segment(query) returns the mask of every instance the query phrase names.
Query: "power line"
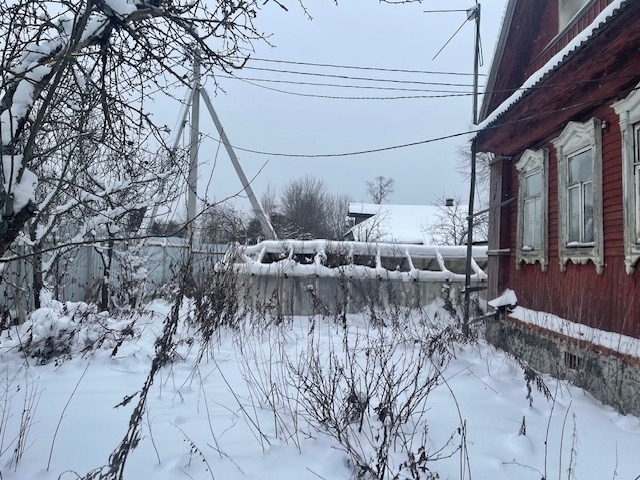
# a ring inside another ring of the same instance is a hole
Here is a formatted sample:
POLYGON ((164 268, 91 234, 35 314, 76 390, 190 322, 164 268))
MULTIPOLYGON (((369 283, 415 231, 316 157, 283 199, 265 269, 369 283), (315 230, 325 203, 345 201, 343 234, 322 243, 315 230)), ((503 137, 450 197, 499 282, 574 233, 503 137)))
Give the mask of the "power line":
POLYGON ((466 13, 469 11, 466 9, 449 9, 445 10, 424 10, 423 13, 458 13, 462 12, 466 13))
POLYGON ((254 78, 240 77, 233 75, 216 75, 216 78, 220 78, 242 80, 256 82, 274 83, 296 85, 314 86, 343 88, 366 89, 389 91, 425 92, 428 93, 472 93, 455 90, 441 90, 414 88, 391 87, 364 85, 342 84, 323 83, 299 81, 283 80, 276 79, 254 78))
MULTIPOLYGON (((318 67, 347 69, 371 71, 393 72, 400 73, 409 73, 435 75, 466 76, 473 76, 473 73, 458 72, 436 71, 405 69, 396 68, 374 67, 365 66, 343 65, 327 63, 315 63, 311 62, 295 61, 250 57, 250 61, 266 62, 270 63, 318 67)), ((479 74, 483 76, 487 74, 479 74)))
POLYGON ((451 94, 451 93, 436 95, 414 95, 398 96, 378 97, 348 96, 339 96, 294 92, 280 89, 258 84, 240 77, 232 77, 235 79, 239 80, 256 87, 261 88, 279 93, 296 96, 311 98, 333 99, 340 100, 398 100, 421 99, 448 98, 453 97, 470 96, 474 93, 467 93, 451 94))
POLYGON ((443 86, 469 87, 472 85, 459 83, 435 82, 430 82, 414 80, 385 79, 365 77, 357 77, 344 75, 330 74, 314 72, 305 72, 257 67, 246 66, 242 68, 249 70, 262 71, 277 73, 281 73, 297 75, 312 76, 331 78, 338 78, 342 79, 375 82, 383 82, 405 84, 413 84, 424 85, 443 86))
MULTIPOLYGON (((295 92, 274 88, 252 82, 286 83, 297 85, 324 86, 334 86, 332 84, 264 79, 249 79, 242 77, 233 76, 231 78, 242 81, 256 87, 288 95, 316 98, 346 100, 395 100, 418 99, 429 99, 471 96, 473 93, 464 92, 448 91, 440 95, 421 95, 393 96, 383 97, 377 96, 373 97, 355 96, 340 96, 295 92)), ((480 92, 484 95, 499 93, 507 93, 511 94, 519 90, 528 91, 538 90, 570 85, 580 85, 607 80, 630 78, 638 76, 629 74, 621 76, 593 78, 577 81, 565 82, 561 82, 550 84, 543 84, 530 87, 523 87, 512 89, 502 89, 480 92)), ((392 87, 359 86, 355 85, 334 85, 338 87, 389 90, 395 90, 392 87)), ((410 89, 398 88, 397 91, 405 91, 430 92, 437 93, 439 90, 423 89, 410 89)), ((218 75, 221 78, 230 78, 229 76, 218 75)))
MULTIPOLYGON (((277 157, 302 158, 335 158, 351 156, 356 156, 393 150, 415 146, 431 143, 474 133, 474 131, 466 131, 414 142, 378 148, 357 151, 328 154, 291 154, 279 152, 267 152, 246 148, 236 146, 232 146, 232 148, 239 151, 261 155, 277 157)), ((212 140, 223 143, 221 139, 218 139, 208 134, 203 135, 212 140)))
MULTIPOLYGON (((356 151, 325 154, 303 154, 276 152, 269 152, 240 147, 232 145, 232 149, 248 153, 276 157, 301 158, 338 158, 350 156, 356 156, 400 149, 432 143, 449 139, 473 134, 477 134, 481 131, 496 129, 505 126, 512 125, 546 117, 561 112, 575 108, 594 105, 609 97, 610 96, 594 99, 587 101, 565 106, 556 109, 503 123, 499 125, 492 125, 487 126, 481 130, 476 129, 435 137, 429 139, 384 147, 356 151)), ((224 143, 223 141, 208 134, 204 134, 205 137, 217 142, 224 143)), ((632 90, 639 90, 639 87, 632 90)))

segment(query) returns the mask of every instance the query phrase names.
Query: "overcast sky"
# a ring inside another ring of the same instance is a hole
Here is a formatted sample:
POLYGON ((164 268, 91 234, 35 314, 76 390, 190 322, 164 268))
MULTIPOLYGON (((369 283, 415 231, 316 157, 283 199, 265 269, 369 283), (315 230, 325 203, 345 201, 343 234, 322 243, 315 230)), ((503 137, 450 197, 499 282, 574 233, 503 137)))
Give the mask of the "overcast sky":
MULTIPOLYGON (((467 131, 471 128, 472 100, 471 95, 453 96, 448 92, 471 93, 472 76, 391 72, 256 61, 247 63, 252 68, 237 72, 236 76, 253 80, 249 82, 221 77, 217 79, 224 92, 215 92, 212 80, 207 80, 207 88, 231 143, 239 147, 266 152, 294 154, 338 154, 406 144, 467 131), (323 97, 427 97, 446 94, 443 98, 373 99, 340 99, 323 97), (322 76, 315 74, 393 80, 381 82, 322 76), (345 88, 308 85, 300 82, 349 85, 345 88), (308 72, 315 75, 295 75, 284 71, 308 72), (261 82, 254 79, 278 80, 291 83, 261 82), (429 83, 463 84, 468 86, 433 85, 429 83)), ((473 22, 466 22, 465 12, 428 13, 424 10, 465 9, 474 6, 473 0, 437 0, 391 5, 372 0, 340 0, 338 7, 330 0, 305 1, 313 20, 309 20, 299 7, 285 12, 271 2, 258 14, 257 27, 271 35, 271 45, 255 44, 255 57, 259 59, 391 69, 469 73, 473 71, 473 22), (434 61, 434 56, 461 25, 461 30, 434 61)), ((368 201, 365 182, 381 175, 395 179, 395 192, 388 202, 399 204, 431 204, 440 196, 468 196, 468 184, 456 170, 458 147, 467 145, 467 136, 371 154, 330 158, 291 158, 236 151, 258 197, 270 183, 277 190, 292 179, 310 173, 323 180, 332 192, 349 194, 354 201, 368 201)), ((199 191, 210 199, 227 197, 242 189, 223 147, 216 157, 218 134, 202 105, 201 128, 205 137, 201 147, 199 191)), ((507 0, 481 1, 482 15, 481 30, 484 58, 481 74, 487 74, 507 0)), ((164 120, 171 128, 176 125, 181 107, 179 102, 162 102, 164 120)), ((486 76, 480 76, 480 85, 484 84, 486 76)))

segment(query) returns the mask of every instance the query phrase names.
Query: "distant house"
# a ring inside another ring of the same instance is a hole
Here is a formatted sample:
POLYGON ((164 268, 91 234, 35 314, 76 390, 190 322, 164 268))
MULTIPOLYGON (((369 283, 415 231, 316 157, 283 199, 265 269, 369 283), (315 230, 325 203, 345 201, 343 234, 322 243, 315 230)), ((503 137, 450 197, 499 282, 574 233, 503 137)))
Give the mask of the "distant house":
POLYGON ((467 206, 458 204, 444 205, 388 205, 360 203, 351 202, 349 206, 348 216, 353 219, 354 226, 345 234, 344 239, 352 241, 375 242, 390 242, 407 244, 444 245, 455 245, 466 244, 466 226, 467 206))
POLYGON ((489 245, 489 297, 495 298, 508 288, 515 293, 519 307, 505 318, 493 340, 527 358, 535 367, 573 380, 622 410, 640 413, 637 385, 640 379, 640 304, 640 274, 637 270, 640 245, 640 0, 509 0, 486 89, 477 141, 478 151, 494 153, 496 159, 491 166, 491 211, 489 245))

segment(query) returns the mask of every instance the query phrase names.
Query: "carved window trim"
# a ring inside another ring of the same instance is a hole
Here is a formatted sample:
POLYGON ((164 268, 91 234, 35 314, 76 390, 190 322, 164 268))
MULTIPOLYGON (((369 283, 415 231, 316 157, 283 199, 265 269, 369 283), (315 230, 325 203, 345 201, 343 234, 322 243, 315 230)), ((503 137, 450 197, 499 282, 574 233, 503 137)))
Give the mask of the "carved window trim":
POLYGON ((515 166, 518 172, 518 216, 516 262, 516 268, 520 269, 522 263, 530 264, 539 263, 543 272, 548 269, 548 149, 532 150, 527 149, 515 166), (525 203, 533 197, 527 196, 526 187, 526 179, 531 175, 541 174, 541 191, 539 195, 540 211, 540 244, 539 248, 524 245, 525 241, 525 203))
POLYGON ((558 204, 559 220, 558 251, 561 271, 565 272, 568 261, 576 264, 586 264, 590 259, 595 266, 597 274, 602 274, 604 269, 604 239, 602 205, 602 128, 600 120, 594 118, 584 123, 569 122, 560 135, 552 142, 556 150, 558 170, 558 204), (591 155, 593 178, 593 242, 575 245, 569 245, 569 238, 568 167, 569 159, 587 150, 591 150, 591 155))
POLYGON ((625 265, 627 274, 634 275, 640 256, 640 247, 638 226, 640 228, 640 194, 638 190, 638 177, 637 172, 640 165, 640 137, 640 97, 639 84, 626 98, 614 103, 612 107, 618 116, 621 134, 623 193, 623 226, 625 265))

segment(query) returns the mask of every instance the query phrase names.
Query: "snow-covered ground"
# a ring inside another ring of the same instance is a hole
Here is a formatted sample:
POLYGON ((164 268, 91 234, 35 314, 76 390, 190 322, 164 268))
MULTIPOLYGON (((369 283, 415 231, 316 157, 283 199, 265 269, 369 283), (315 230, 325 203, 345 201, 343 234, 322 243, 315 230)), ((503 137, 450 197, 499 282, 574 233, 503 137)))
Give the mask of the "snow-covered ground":
MULTIPOLYGON (((345 324, 326 318, 293 318, 277 326, 254 318, 237 327, 217 329, 210 345, 202 349, 196 327, 185 321, 192 307, 187 304, 181 309, 183 320, 174 338, 179 342, 169 364, 160 369, 152 384, 140 426, 140 442, 126 460, 125 479, 322 479, 333 480, 352 479, 358 462, 375 469, 384 453, 395 478, 490 479, 633 479, 640 475, 640 421, 604 406, 580 389, 543 376, 552 398, 547 400, 532 381, 530 399, 522 368, 511 358, 480 340, 469 342, 456 341, 452 321, 441 306, 400 314, 379 317, 387 326, 373 326, 367 316, 348 316, 345 324)), ((98 314, 85 305, 50 303, 21 328, 2 334, 0 364, 3 371, 0 393, 0 468, 3 479, 77 479, 109 462, 109 456, 125 437, 139 394, 126 403, 122 400, 142 389, 150 369, 156 342, 171 306, 156 300, 140 315, 117 319, 98 314), (37 357, 25 360, 20 348, 30 340, 43 340, 40 350, 48 354, 58 343, 45 340, 52 331, 57 338, 77 327, 79 318, 87 318, 66 341, 72 349, 60 358, 40 366, 37 357), (98 348, 81 354, 82 346, 103 339, 98 348), (120 331, 131 333, 119 345, 120 331)))

